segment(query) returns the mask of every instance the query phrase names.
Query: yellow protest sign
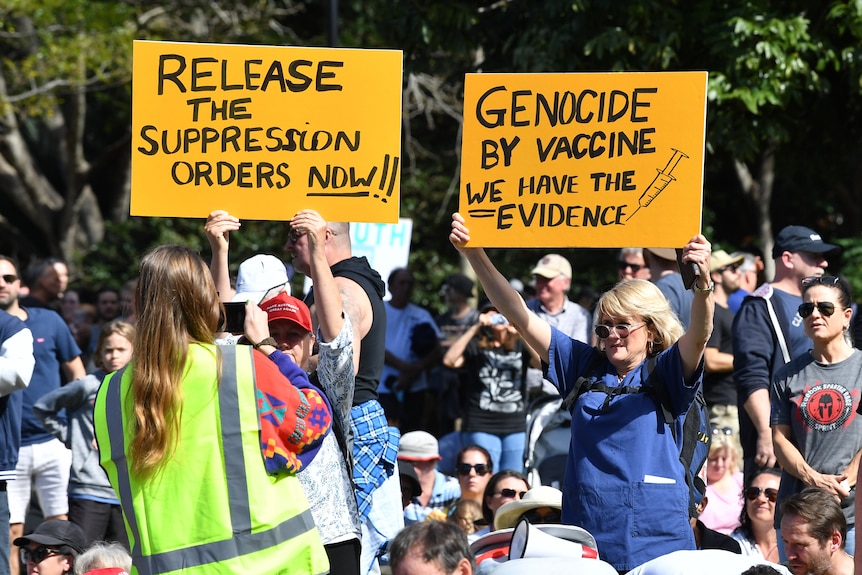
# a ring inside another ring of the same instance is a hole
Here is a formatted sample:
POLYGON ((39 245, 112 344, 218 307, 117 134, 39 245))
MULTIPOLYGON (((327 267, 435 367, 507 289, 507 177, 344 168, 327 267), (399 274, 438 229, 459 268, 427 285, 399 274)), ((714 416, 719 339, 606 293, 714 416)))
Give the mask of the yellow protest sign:
POLYGON ((131 215, 204 217, 213 209, 224 209, 243 219, 287 220, 302 208, 314 208, 328 220, 396 223, 399 215, 400 183, 402 53, 398 51, 180 43, 135 41, 133 54, 132 113, 133 135, 131 215))
POLYGON ((707 72, 671 72, 659 73, 468 74, 465 81, 460 210, 471 233, 471 245, 491 247, 681 247, 700 230, 704 153, 707 72))

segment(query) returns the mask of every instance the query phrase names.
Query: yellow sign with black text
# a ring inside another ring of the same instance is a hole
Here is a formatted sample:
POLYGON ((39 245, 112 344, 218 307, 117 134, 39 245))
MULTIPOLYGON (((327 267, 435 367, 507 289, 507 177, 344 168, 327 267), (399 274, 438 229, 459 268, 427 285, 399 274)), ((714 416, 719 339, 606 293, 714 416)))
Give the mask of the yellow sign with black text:
POLYGON ((151 216, 206 217, 213 209, 223 209, 240 218, 254 220, 287 220, 302 208, 317 209, 327 220, 395 223, 399 220, 400 188, 402 53, 398 51, 135 41, 133 54, 131 215, 151 216))
POLYGON ((701 229, 707 72, 625 73, 495 74, 468 74, 465 79, 464 116, 459 212, 465 217, 473 246, 498 247, 682 247, 701 229))

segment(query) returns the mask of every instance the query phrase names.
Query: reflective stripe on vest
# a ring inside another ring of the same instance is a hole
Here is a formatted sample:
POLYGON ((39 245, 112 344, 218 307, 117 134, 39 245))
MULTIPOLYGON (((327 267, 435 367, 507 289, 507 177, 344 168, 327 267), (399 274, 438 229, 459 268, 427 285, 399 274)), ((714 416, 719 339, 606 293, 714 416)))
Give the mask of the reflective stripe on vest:
POLYGON ((313 519, 308 509, 270 529, 251 533, 251 522, 246 473, 242 458, 243 446, 240 431, 240 410, 237 391, 236 346, 219 346, 222 354, 222 375, 218 389, 225 469, 233 534, 232 538, 144 556, 140 548, 140 534, 134 510, 131 483, 125 452, 121 383, 125 368, 112 377, 105 398, 107 425, 111 448, 111 456, 116 465, 118 496, 134 542, 133 564, 140 575, 153 575, 225 561, 273 547, 316 528, 313 519))

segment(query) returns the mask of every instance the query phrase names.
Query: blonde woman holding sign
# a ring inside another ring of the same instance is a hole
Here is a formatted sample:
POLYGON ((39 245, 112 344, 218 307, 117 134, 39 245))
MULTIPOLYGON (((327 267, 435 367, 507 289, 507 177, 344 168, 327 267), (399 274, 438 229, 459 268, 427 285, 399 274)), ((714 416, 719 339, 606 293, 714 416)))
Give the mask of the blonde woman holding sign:
POLYGON ((699 234, 683 248, 683 262, 695 264, 700 272, 691 309, 691 325, 686 333, 656 286, 644 280, 624 280, 602 296, 597 305, 595 331, 599 342, 595 348, 567 337, 533 314, 503 275, 498 272, 483 249, 467 247, 471 235, 460 214, 454 213, 449 241, 468 259, 491 302, 517 329, 547 367, 547 376, 564 398, 580 387, 583 392, 572 397, 572 435, 563 490, 562 523, 581 526, 594 534, 603 558, 623 572, 649 560, 680 549, 696 549, 689 521, 689 491, 678 448, 649 385, 659 376, 670 398, 677 428, 694 400, 703 375, 703 353, 713 325, 713 285, 709 279, 710 243, 699 234))

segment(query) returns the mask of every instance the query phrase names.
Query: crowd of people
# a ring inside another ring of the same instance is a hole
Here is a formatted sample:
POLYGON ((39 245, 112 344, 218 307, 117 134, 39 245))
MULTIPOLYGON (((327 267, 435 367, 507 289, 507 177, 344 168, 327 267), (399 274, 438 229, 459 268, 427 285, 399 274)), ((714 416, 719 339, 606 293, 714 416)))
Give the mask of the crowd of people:
POLYGON ((577 560, 584 573, 681 573, 698 565, 698 572, 745 573, 845 574, 853 572, 857 471, 862 457, 860 358, 850 335, 860 324, 847 280, 826 274, 827 259, 839 250, 807 227, 787 226, 775 237, 773 280, 765 282, 762 257, 714 249, 702 234, 680 249, 626 248, 618 252, 618 283, 600 295, 587 287, 572 295, 572 265, 560 254, 545 254, 530 271, 527 284, 499 273, 483 249, 471 247, 469 230, 455 213, 449 239, 473 271, 450 275, 439 289, 446 311, 438 316, 411 301, 416 278, 406 267, 393 270, 385 282, 365 259, 351 255, 349 223, 327 222, 314 210, 302 210, 288 224, 285 249, 293 269, 312 279, 313 290, 296 299, 283 258, 263 252, 241 263, 236 279, 229 272, 230 238, 241 230, 241 221, 224 211, 210 213, 203 230, 212 250, 208 260, 182 246, 157 246, 142 257, 138 278, 88 294, 69 287, 65 264, 52 258, 22 271, 14 258, 0 255, 0 513, 11 525, 0 539, 0 572, 68 573, 107 568, 132 572, 366 574, 373 573, 482 573, 540 569, 555 573, 554 560, 577 560), (531 402, 556 394, 570 430, 564 478, 554 485, 531 485, 524 462, 531 402), (709 420, 701 441, 711 443, 703 467, 692 474, 680 452, 688 415, 703 397, 709 420), (688 285, 677 267, 678 259, 698 272, 688 285), (240 311, 240 326, 227 327, 226 309, 240 311), (88 561, 88 549, 108 562, 88 561), (37 508, 45 522, 28 519, 37 508))

